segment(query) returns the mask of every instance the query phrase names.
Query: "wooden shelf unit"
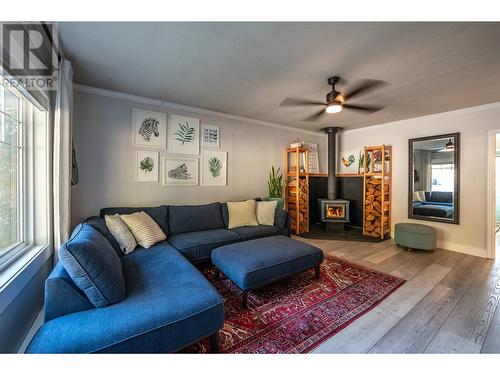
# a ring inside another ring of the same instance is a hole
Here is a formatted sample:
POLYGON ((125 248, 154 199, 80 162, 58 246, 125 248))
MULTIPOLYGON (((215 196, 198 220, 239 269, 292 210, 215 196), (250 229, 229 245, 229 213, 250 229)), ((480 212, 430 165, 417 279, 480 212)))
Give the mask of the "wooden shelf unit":
POLYGON ((390 238, 391 228, 392 179, 392 146, 385 145, 377 146, 364 147, 363 184, 363 195, 364 199, 363 214, 363 235, 381 238, 390 238), (375 161, 375 154, 380 152, 381 158, 380 164, 375 161))
POLYGON ((309 151, 305 148, 298 147, 296 148, 287 148, 285 155, 285 174, 286 178, 285 191, 285 206, 289 214, 291 221, 291 228, 293 233, 297 234, 309 232, 309 167, 309 151), (301 173, 301 166, 304 168, 301 173))

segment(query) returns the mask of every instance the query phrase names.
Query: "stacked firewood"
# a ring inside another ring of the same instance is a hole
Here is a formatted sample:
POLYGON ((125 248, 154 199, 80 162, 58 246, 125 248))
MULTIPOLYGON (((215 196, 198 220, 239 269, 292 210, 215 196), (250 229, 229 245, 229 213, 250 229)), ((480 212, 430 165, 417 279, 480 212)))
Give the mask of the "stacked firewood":
POLYGON ((297 215, 298 217, 299 229, 300 233, 308 231, 308 212, 307 208, 308 202, 308 193, 306 181, 305 179, 299 179, 299 183, 297 188, 297 180, 293 178, 288 184, 288 210, 290 217, 291 221, 291 225, 292 231, 296 232, 297 224, 297 215), (299 198, 299 207, 297 207, 297 193, 299 198))
POLYGON ((372 178, 366 182, 365 211, 364 234, 374 237, 381 237, 382 230, 385 237, 390 234, 389 221, 389 206, 390 202, 389 198, 389 186, 385 184, 385 191, 382 193, 382 179, 378 178, 372 178), (384 207, 382 207, 382 197, 385 193, 384 202, 384 207), (384 223, 382 229, 382 222, 384 223))

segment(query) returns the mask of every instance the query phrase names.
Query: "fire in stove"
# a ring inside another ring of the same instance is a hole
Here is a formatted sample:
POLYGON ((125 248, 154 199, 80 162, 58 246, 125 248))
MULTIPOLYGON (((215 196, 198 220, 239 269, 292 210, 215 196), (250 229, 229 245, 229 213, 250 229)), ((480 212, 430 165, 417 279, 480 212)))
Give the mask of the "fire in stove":
POLYGON ((344 210, 344 205, 338 205, 340 206, 328 204, 326 206, 326 217, 331 218, 343 218, 345 217, 344 210))
POLYGON ((349 201, 340 199, 319 199, 319 206, 321 217, 321 222, 338 222, 342 223, 349 222, 349 201))

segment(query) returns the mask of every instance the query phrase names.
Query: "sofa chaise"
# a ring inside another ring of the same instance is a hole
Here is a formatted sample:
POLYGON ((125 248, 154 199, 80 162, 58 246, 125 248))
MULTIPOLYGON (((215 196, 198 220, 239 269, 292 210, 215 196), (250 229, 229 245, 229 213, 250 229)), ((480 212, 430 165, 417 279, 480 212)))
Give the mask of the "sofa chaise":
POLYGON ((453 192, 425 192, 425 200, 419 201, 413 201, 413 214, 420 216, 430 216, 442 218, 449 218, 453 217, 454 210, 453 203, 453 192))
POLYGON ((90 217, 76 228, 69 241, 84 241, 97 250, 110 245, 120 258, 125 282, 126 296, 124 300, 106 307, 96 308, 75 284, 60 262, 55 267, 46 282, 44 323, 27 348, 27 353, 95 353, 176 352, 206 337, 212 337, 211 344, 216 347, 215 335, 224 323, 223 298, 193 264, 209 260, 213 249, 228 244, 275 235, 290 235, 290 225, 287 211, 276 210, 274 225, 228 229, 228 212, 226 204, 217 202, 206 205, 187 206, 131 207, 103 208, 99 217, 90 217), (125 256, 106 226, 104 215, 132 213, 145 210, 167 235, 167 240, 158 243, 148 249, 139 248, 125 256), (87 230, 81 231, 83 225, 87 230))

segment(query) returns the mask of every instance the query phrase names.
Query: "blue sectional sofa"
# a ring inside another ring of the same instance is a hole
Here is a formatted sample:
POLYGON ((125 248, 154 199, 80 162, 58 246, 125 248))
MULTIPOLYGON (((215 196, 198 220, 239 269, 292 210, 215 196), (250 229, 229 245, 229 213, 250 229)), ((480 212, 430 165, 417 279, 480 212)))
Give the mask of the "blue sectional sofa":
POLYGON ((228 220, 227 205, 217 202, 212 204, 195 206, 124 207, 102 209, 99 217, 90 217, 77 227, 68 242, 77 241, 94 246, 96 251, 101 247, 111 245, 121 262, 126 296, 122 301, 97 309, 74 282, 60 261, 47 279, 45 287, 45 313, 44 322, 27 349, 29 353, 141 353, 176 352, 206 337, 213 337, 224 324, 223 298, 193 264, 209 260, 213 249, 227 244, 274 235, 291 235, 288 214, 283 210, 276 210, 275 225, 227 229, 228 220), (124 256, 105 224, 104 216, 108 214, 137 212, 144 211, 152 217, 167 235, 167 240, 158 243, 148 249, 138 248, 130 254, 124 256), (81 231, 83 225, 87 230, 81 231))
POLYGON ((452 218, 454 213, 453 200, 453 192, 425 192, 425 201, 413 201, 413 214, 421 216, 430 216, 442 218, 452 218))

